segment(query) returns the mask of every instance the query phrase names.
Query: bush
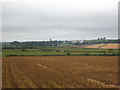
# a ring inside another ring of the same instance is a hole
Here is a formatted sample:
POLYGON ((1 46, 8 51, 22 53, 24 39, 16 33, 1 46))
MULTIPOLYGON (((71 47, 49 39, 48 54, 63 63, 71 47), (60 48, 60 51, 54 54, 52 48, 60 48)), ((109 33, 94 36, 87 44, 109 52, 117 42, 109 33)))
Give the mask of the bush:
POLYGON ((67 54, 67 55, 71 55, 68 51, 67 54))

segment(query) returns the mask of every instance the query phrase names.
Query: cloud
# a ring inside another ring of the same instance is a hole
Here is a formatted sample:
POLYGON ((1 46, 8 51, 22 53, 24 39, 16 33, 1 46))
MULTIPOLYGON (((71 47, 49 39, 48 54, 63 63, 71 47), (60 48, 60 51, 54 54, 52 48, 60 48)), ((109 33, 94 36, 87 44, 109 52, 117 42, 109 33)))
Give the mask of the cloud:
POLYGON ((48 40, 49 38, 58 39, 60 40, 67 39, 71 40, 76 39, 80 40, 83 39, 91 39, 100 37, 117 38, 117 11, 117 0, 68 0, 41 0, 37 1, 29 1, 23 2, 3 3, 2 7, 3 23, 2 21, 3 27, 3 40, 6 41, 21 40, 19 41, 32 40, 48 40))

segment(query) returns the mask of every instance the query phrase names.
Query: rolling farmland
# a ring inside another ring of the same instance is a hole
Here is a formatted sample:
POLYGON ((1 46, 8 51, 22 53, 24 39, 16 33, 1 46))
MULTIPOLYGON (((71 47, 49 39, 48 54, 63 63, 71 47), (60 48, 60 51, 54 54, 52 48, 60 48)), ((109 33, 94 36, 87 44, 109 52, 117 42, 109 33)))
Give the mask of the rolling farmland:
POLYGON ((3 88, 118 88, 118 77, 117 73, 118 69, 117 64, 118 66, 118 56, 37 56, 35 57, 3 57, 3 71, 2 69, 3 75, 3 88))
POLYGON ((25 51, 23 51, 20 49, 3 49, 2 56, 5 57, 13 56, 11 57, 16 56, 20 56, 18 57, 23 56, 116 56, 120 55, 120 51, 117 49, 111 49, 113 50, 109 49, 93 48, 82 48, 76 47, 78 48, 74 47, 67 47, 61 48, 53 47, 55 48, 51 47, 45 47, 47 48, 32 49, 25 49, 25 51), (68 53, 69 51, 69 55, 68 53))
POLYGON ((27 0, 21 4, 20 0, 16 0, 19 2, 15 2, 11 0, 5 0, 5 2, 2 0, 1 5, 2 3, 1 14, 1 20, 2 28, 1 26, 0 53, 0 58, 2 62, 0 62, 1 66, 0 65, 1 70, 0 79, 2 79, 0 83, 0 88, 5 89, 36 89, 34 88, 41 89, 45 88, 53 90, 59 88, 65 90, 69 90, 69 88, 80 90, 79 89, 84 88, 85 90, 89 89, 93 90, 95 88, 106 89, 120 89, 120 78, 118 77, 119 71, 120 73, 118 58, 120 55, 120 39, 117 34, 119 34, 115 24, 117 24, 116 20, 120 13, 116 14, 116 10, 120 11, 119 10, 120 3, 116 0, 105 0, 107 1, 101 0, 48 0, 27 0))

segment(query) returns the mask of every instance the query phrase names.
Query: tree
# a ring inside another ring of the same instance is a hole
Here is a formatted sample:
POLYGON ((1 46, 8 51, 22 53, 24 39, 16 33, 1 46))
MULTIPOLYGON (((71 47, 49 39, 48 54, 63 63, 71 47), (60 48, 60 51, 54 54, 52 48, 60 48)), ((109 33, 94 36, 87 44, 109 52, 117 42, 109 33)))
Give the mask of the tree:
POLYGON ((22 49, 22 51, 25 51, 26 49, 27 48, 23 46, 22 49))
POLYGON ((67 55, 70 55, 69 51, 68 53, 67 51, 67 55))
POLYGON ((110 53, 113 53, 113 49, 108 49, 109 54, 110 53))

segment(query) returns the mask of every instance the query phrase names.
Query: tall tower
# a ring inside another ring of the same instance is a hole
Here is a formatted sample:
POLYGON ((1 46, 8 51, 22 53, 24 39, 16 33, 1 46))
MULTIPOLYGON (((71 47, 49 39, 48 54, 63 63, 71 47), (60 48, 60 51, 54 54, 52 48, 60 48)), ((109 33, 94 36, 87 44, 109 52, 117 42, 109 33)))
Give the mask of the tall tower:
POLYGON ((50 37, 50 43, 52 41, 50 37))

